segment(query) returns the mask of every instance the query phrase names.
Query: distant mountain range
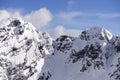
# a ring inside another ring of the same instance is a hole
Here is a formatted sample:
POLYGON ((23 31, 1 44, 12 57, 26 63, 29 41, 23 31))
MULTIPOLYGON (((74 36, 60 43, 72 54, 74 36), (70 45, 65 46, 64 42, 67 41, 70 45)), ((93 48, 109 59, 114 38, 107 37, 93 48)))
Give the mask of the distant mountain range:
POLYGON ((37 31, 33 25, 31 23, 23 21, 24 20, 17 18, 13 18, 15 19, 9 19, 0 24, 0 80, 120 80, 120 36, 113 35, 112 33, 105 29, 98 27, 94 27, 87 30, 82 31, 79 35, 78 37, 70 36, 66 35, 62 35, 55 40, 52 39, 48 33, 44 32, 37 31))

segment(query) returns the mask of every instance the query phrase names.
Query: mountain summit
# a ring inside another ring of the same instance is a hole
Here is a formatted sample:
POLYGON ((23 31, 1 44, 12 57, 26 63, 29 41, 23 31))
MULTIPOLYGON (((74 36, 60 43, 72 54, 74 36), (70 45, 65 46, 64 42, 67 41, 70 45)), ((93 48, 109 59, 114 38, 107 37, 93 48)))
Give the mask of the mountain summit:
POLYGON ((120 53, 119 55, 120 49, 120 37, 118 36, 113 35, 112 33, 105 29, 98 27, 94 27, 90 29, 82 31, 80 35, 77 37, 70 36, 66 35, 62 35, 55 40, 54 40, 50 37, 48 33, 44 32, 40 32, 35 29, 35 28, 31 23, 23 21, 24 20, 17 18, 13 18, 15 19, 9 19, 3 22, 0 27, 0 80, 89 80, 120 80, 120 53))
POLYGON ((9 19, 5 21, 4 24, 1 24, 0 29, 0 80, 37 80, 37 77, 41 70, 44 63, 44 59, 45 55, 49 54, 52 50, 52 40, 48 34, 46 33, 38 32, 33 25, 29 23, 24 21, 21 19, 9 19))
POLYGON ((48 56, 49 57, 45 59, 45 62, 43 68, 41 72, 41 76, 40 76, 39 80, 77 80, 102 80, 119 80, 120 78, 119 67, 119 63, 120 41, 120 37, 118 36, 113 35, 112 33, 105 29, 98 27, 93 27, 93 28, 86 30, 82 31, 79 37, 75 37, 64 35, 62 35, 53 42, 54 53, 53 54, 48 56), (47 79, 47 76, 49 76, 49 79, 47 79), (47 74, 50 73, 51 75, 47 74), (42 79, 43 78, 45 79, 42 79))

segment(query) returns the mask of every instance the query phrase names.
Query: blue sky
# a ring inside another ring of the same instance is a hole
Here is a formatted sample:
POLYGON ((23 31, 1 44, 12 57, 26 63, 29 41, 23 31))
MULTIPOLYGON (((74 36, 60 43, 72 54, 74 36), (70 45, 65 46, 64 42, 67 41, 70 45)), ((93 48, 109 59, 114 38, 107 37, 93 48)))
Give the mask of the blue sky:
POLYGON ((51 27, 49 28, 54 28, 58 25, 62 25, 63 26, 67 29, 84 29, 95 26, 98 26, 106 28, 111 31, 115 34, 120 34, 120 0, 28 0, 0 0, 0 9, 4 9, 9 10, 9 9, 14 10, 22 10, 22 14, 24 15, 29 13, 33 11, 39 10, 39 9, 44 7, 48 9, 52 15, 53 17, 53 18, 50 24, 51 27))

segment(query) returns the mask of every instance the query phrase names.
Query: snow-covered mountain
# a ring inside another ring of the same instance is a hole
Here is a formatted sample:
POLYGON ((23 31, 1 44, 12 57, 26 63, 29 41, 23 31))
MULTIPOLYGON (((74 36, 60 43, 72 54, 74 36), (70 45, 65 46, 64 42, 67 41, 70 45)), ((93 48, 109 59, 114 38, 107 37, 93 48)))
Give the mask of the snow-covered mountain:
POLYGON ((118 36, 113 35, 112 33, 105 29, 98 27, 94 27, 90 29, 81 32, 81 34, 77 37, 70 36, 66 35, 62 35, 55 40, 54 40, 50 37, 48 33, 42 32, 38 32, 33 25, 18 18, 16 19, 9 19, 3 22, 0 27, 0 80, 102 80, 120 80, 120 37, 118 36))
POLYGON ((119 36, 115 36, 107 30, 102 28, 97 27, 93 27, 93 28, 83 31, 82 32, 79 36, 80 37, 73 37, 65 35, 63 35, 55 40, 53 43, 54 53, 46 58, 45 57, 45 62, 43 68, 41 72, 41 75, 39 80, 115 80, 120 80, 120 75, 119 71, 120 66, 119 61, 120 42, 120 38, 119 36), (48 79, 47 78, 45 79, 46 76, 50 76, 50 78, 48 79), (44 79, 42 78, 44 77, 44 79))
POLYGON ((52 45, 52 40, 48 34, 46 33, 38 32, 33 25, 29 23, 24 21, 21 19, 9 19, 5 21, 1 24, 0 29, 0 80, 37 80, 37 77, 41 71, 42 67, 44 64, 44 57, 48 54, 52 53, 53 50, 52 45))

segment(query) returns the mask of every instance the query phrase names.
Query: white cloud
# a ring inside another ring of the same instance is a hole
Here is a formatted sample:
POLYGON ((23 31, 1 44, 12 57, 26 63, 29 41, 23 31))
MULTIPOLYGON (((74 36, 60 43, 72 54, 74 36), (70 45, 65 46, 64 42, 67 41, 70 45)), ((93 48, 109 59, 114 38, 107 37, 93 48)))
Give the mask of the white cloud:
POLYGON ((60 25, 58 25, 55 29, 51 30, 48 30, 49 34, 51 35, 53 39, 55 39, 61 36, 62 35, 67 35, 76 37, 79 36, 82 30, 69 29, 65 29, 64 26, 60 25))
POLYGON ((19 11, 15 11, 15 13, 13 10, 13 12, 5 10, 0 10, 0 17, 1 15, 0 21, 2 21, 2 20, 12 17, 10 18, 20 17, 20 12, 19 11))
POLYGON ((70 20, 80 17, 89 18, 90 17, 94 17, 102 19, 111 19, 118 18, 119 17, 120 19, 120 13, 92 13, 88 12, 76 11, 72 11, 70 12, 60 12, 58 15, 58 17, 64 20, 70 20))
POLYGON ((49 25, 49 23, 52 19, 52 15, 49 10, 45 8, 41 8, 41 9, 34 11, 25 15, 20 14, 23 12, 14 10, 11 11, 7 10, 0 10, 0 14, 1 18, 0 17, 0 22, 5 19, 10 18, 14 18, 21 17, 25 20, 32 23, 36 28, 41 29, 39 28, 44 27, 48 25, 49 25))
POLYGON ((38 10, 30 13, 30 14, 25 15, 23 18, 28 21, 30 21, 33 25, 37 27, 37 28, 47 26, 52 19, 52 15, 49 10, 45 8, 42 8, 38 10))
POLYGON ((10 15, 7 11, 3 10, 1 10, 0 13, 0 18, 1 16, 0 21, 6 18, 9 18, 10 16, 10 15))

